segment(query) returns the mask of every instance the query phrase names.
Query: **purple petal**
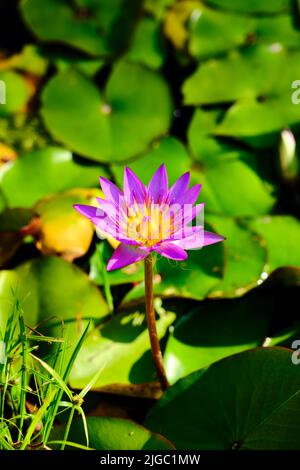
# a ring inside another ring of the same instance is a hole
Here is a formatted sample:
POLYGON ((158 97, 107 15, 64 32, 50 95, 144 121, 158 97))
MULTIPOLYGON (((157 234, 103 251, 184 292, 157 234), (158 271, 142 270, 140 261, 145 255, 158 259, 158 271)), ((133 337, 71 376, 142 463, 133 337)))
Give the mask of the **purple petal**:
POLYGON ((181 196, 187 189, 189 184, 190 178, 190 172, 187 172, 181 176, 174 184, 170 189, 169 191, 169 195, 168 197, 170 204, 176 202, 177 198, 181 196))
POLYGON ((187 259, 187 253, 180 246, 176 245, 172 242, 164 242, 154 248, 154 252, 155 251, 165 257, 175 260, 182 261, 187 259))
POLYGON ((107 271, 111 271, 113 270, 122 268, 128 265, 132 264, 145 258, 149 254, 150 250, 146 248, 137 247, 131 246, 124 244, 120 244, 111 257, 107 265, 107 271))
POLYGON ((200 230, 193 233, 193 234, 186 237, 181 240, 177 240, 173 243, 177 246, 182 248, 186 250, 199 249, 205 246, 223 241, 224 237, 214 233, 206 231, 200 230))
POLYGON ((113 183, 107 179, 103 177, 100 177, 100 184, 103 192, 107 200, 114 203, 114 204, 119 205, 123 199, 124 197, 123 192, 113 183))
POLYGON ((155 204, 161 202, 165 200, 168 194, 168 178, 166 168, 163 163, 157 170, 152 177, 150 182, 148 186, 148 194, 155 204))
POLYGON ((136 201, 139 203, 144 203, 146 198, 146 188, 139 178, 135 174, 130 168, 126 167, 124 173, 124 193, 127 203, 131 204, 136 201))
POLYGON ((200 192, 201 186, 202 185, 198 184, 189 189, 181 196, 179 196, 176 202, 182 205, 189 204, 193 205, 196 202, 200 192))
POLYGON ((95 219, 96 218, 101 218, 101 217, 105 218, 106 214, 100 208, 88 205, 76 204, 72 206, 74 207, 73 208, 82 215, 83 215, 91 220, 95 219))
POLYGON ((212 232, 206 231, 204 233, 204 246, 205 246, 217 243, 225 240, 225 237, 222 236, 212 232))
POLYGON ((113 203, 106 199, 100 198, 97 197, 96 199, 99 204, 101 209, 111 218, 115 218, 117 213, 119 212, 118 209, 118 207, 113 203))
POLYGON ((77 205, 72 206, 81 214, 90 219, 93 224, 102 232, 107 235, 109 235, 116 239, 120 241, 126 240, 128 243, 137 244, 137 242, 133 240, 128 240, 127 234, 126 234, 124 230, 109 217, 107 215, 104 211, 99 208, 87 205, 75 204, 77 205))

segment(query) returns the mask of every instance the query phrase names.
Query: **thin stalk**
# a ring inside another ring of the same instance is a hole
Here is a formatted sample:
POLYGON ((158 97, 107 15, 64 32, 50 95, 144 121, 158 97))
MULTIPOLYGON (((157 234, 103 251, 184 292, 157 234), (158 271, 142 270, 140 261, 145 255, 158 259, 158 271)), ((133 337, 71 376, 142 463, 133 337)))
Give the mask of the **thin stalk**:
POLYGON ((66 442, 67 442, 70 430, 74 415, 75 410, 75 406, 74 405, 71 409, 70 413, 66 427, 63 440, 61 447, 61 450, 64 450, 65 448, 66 442))
POLYGON ((153 284, 153 262, 152 253, 145 258, 144 268, 145 280, 145 292, 146 314, 149 335, 151 347, 152 356, 157 373, 158 378, 161 385, 162 391, 169 387, 169 385, 163 364, 163 360, 156 328, 156 321, 154 307, 153 284))
POLYGON ((21 371, 21 380, 20 403, 20 421, 19 428, 18 441, 20 441, 22 437, 23 427, 25 417, 26 413, 26 398, 27 376, 27 348, 26 329, 24 321, 23 312, 22 307, 18 304, 17 309, 19 313, 20 334, 21 350, 22 362, 21 371))

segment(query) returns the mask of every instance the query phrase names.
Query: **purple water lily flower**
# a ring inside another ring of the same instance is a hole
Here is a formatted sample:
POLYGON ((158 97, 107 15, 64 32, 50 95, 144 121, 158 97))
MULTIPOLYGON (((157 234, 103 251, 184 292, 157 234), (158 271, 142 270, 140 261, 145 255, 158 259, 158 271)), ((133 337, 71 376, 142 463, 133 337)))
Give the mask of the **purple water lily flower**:
POLYGON ((224 237, 204 230, 203 223, 191 225, 194 219, 198 220, 204 207, 204 203, 194 205, 200 193, 201 185, 196 185, 188 189, 190 178, 189 172, 182 175, 169 190, 168 185, 168 177, 165 165, 161 165, 153 176, 148 186, 145 186, 130 168, 126 167, 124 173, 124 187, 122 192, 115 184, 100 176, 100 184, 106 199, 97 198, 100 207, 85 205, 73 205, 77 211, 91 220, 101 233, 114 238, 120 242, 109 261, 107 267, 108 271, 118 269, 144 259, 153 251, 167 258, 180 261, 187 259, 187 250, 196 249, 222 241, 224 237))

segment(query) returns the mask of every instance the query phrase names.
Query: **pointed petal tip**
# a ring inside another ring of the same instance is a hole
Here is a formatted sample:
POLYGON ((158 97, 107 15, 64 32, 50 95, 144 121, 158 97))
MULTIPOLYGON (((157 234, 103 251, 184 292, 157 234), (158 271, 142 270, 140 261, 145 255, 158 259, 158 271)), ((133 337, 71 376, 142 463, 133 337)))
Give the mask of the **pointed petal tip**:
POLYGON ((109 261, 107 265, 106 270, 109 272, 113 270, 113 263, 112 263, 109 261))

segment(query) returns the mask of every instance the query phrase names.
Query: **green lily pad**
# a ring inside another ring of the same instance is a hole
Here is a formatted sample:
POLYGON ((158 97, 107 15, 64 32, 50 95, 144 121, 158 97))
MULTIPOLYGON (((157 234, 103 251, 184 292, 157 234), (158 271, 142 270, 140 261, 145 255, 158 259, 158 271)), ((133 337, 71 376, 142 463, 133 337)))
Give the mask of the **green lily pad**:
POLYGON ((48 54, 48 57, 51 62, 54 63, 59 73, 63 73, 72 68, 81 73, 89 77, 93 77, 97 73, 99 72, 101 68, 105 65, 105 60, 102 58, 98 58, 82 57, 82 55, 73 53, 73 54, 63 52, 59 53, 56 52, 52 54, 48 54))
POLYGON ((41 40, 45 42, 60 43, 74 47, 92 55, 100 55, 107 54, 107 47, 103 38, 99 33, 98 27, 94 22, 80 14, 80 10, 72 8, 68 1, 56 0, 45 0, 41 2, 38 0, 22 0, 20 6, 22 15, 26 24, 33 33, 41 40))
MULTIPOLYGON (((187 260, 182 262, 176 262, 159 256, 154 267, 154 289, 155 295, 166 297, 179 297, 190 298, 200 300, 204 299, 214 287, 218 285, 222 277, 223 263, 223 244, 217 244, 205 248, 201 250, 191 250, 187 260)), ((123 304, 129 303, 143 297, 144 293, 144 282, 132 288, 123 300, 123 304)))
POLYGON ((12 304, 15 294, 21 303, 24 310, 26 324, 33 326, 41 322, 61 323, 62 320, 76 320, 101 318, 108 313, 108 308, 100 292, 81 269, 57 257, 49 257, 29 261, 20 265, 14 271, 4 271, 4 280, 1 286, 0 297, 5 309, 12 304), (15 288, 16 293, 12 295, 11 287, 15 288))
POLYGON ((280 45, 276 46, 269 46, 253 47, 248 49, 243 53, 233 51, 226 57, 218 60, 214 59, 209 60, 199 66, 195 73, 184 82, 183 87, 184 100, 186 104, 212 104, 228 102, 232 102, 239 99, 256 97, 270 93, 276 90, 282 90, 286 84, 284 80, 288 74, 288 91, 289 93, 292 80, 289 68, 297 66, 298 54, 288 54, 280 45), (256 74, 252 73, 254 68, 256 74))
POLYGON ((261 102, 251 99, 240 100, 229 109, 223 120, 215 129, 215 134, 221 136, 232 136, 240 139, 248 143, 254 147, 269 147, 278 143, 280 136, 280 132, 284 129, 300 124, 300 110, 298 106, 292 103, 291 96, 278 97, 270 98, 265 101, 261 102))
POLYGON ((40 48, 34 44, 26 44, 20 52, 8 57, 7 59, 1 60, 1 68, 6 70, 10 70, 14 69, 29 73, 35 75, 40 76, 44 75, 47 69, 48 65, 47 59, 44 54, 41 48, 40 48))
MULTIPOLYGON (((170 185, 174 183, 183 173, 190 171, 192 163, 185 146, 177 139, 171 136, 167 136, 161 140, 154 143, 149 151, 134 161, 129 164, 130 168, 137 174, 144 184, 148 184, 152 176, 159 166, 160 166, 164 163, 166 166, 170 185)), ((116 165, 112 165, 112 171, 118 185, 122 188, 123 182, 124 166, 116 165)))
POLYGON ((146 150, 151 141, 168 130, 171 118, 172 107, 170 94, 165 82, 160 75, 139 65, 120 62, 115 67, 108 81, 105 92, 105 100, 92 82, 74 71, 70 71, 58 75, 49 82, 44 90, 42 114, 47 127, 54 137, 83 156, 99 161, 106 162, 125 160, 146 150), (86 120, 81 120, 84 114, 86 120), (143 83, 142 89, 139 83, 143 83))
POLYGON ((166 9, 168 7, 172 4, 174 0, 145 0, 144 4, 144 8, 146 12, 148 12, 158 18, 159 18, 163 17, 166 9))
POLYGON ((25 154, 20 158, 1 167, 0 172, 0 180, 2 189, 6 199, 10 207, 32 207, 38 200, 47 195, 76 187, 86 187, 97 186, 97 180, 100 175, 107 176, 105 169, 97 165, 82 165, 74 161, 71 152, 57 147, 51 147, 25 154))
POLYGON ((216 361, 236 353, 262 345, 267 336, 273 307, 271 298, 254 291, 241 298, 230 301, 224 300, 217 300, 197 307, 188 314, 179 318, 168 340, 164 356, 165 367, 169 381, 173 383, 179 379, 216 361))
POLYGON ((291 4, 290 0, 275 0, 262 2, 259 0, 249 0, 246 2, 243 0, 210 0, 211 4, 223 9, 227 9, 241 12, 246 13, 279 13, 291 10, 291 4))
MULTIPOLYGON (((113 316, 108 322, 91 331, 78 355, 70 376, 70 383, 72 387, 81 389, 86 386, 99 370, 103 368, 103 372, 93 387, 95 389, 114 384, 143 383, 157 380, 149 349, 149 338, 145 320, 145 313, 138 311, 113 316)), ((157 321, 157 327, 159 339, 163 337, 174 320, 175 314, 168 312, 162 312, 157 321)))
MULTIPOLYGON (((110 417, 87 417, 87 426, 89 438, 89 447, 98 450, 155 450, 163 450, 174 449, 171 443, 158 434, 152 433, 142 426, 130 420, 110 417)), ((80 418, 73 421, 70 430, 68 441, 86 446, 86 437, 82 421, 80 418)), ((66 428, 66 424, 53 429, 50 436, 50 441, 63 440, 66 428)), ((66 449, 75 449, 71 446, 66 446, 66 449)), ((52 449, 60 446, 51 446, 52 449)))
POLYGON ((295 48, 299 49, 300 37, 300 31, 295 27, 294 20, 292 15, 279 15, 281 16, 262 17, 256 18, 256 22, 255 35, 257 36, 257 40, 262 43, 262 42, 271 44, 277 42, 288 48, 295 48))
POLYGON ((128 53, 126 54, 126 58, 130 61, 140 63, 154 69, 158 69, 162 66, 165 57, 165 53, 162 32, 160 23, 150 17, 146 17, 141 19, 134 33, 128 53))
POLYGON ((144 424, 152 430, 161 433, 175 445, 177 449, 206 450, 244 449, 283 450, 300 448, 298 436, 300 412, 300 377, 298 368, 291 362, 291 350, 276 348, 259 348, 226 358, 181 380, 165 393, 163 397, 150 411, 144 424))
POLYGON ((189 51, 194 57, 203 59, 208 57, 226 52, 232 48, 237 47, 245 43, 248 35, 252 33, 255 26, 255 22, 253 18, 245 16, 227 13, 222 11, 215 10, 199 5, 192 12, 189 24, 190 36, 188 46, 189 51))
POLYGON ((80 11, 90 17, 90 20, 96 25, 98 33, 104 37, 106 46, 112 55, 116 55, 121 53, 127 49, 129 45, 138 20, 142 15, 143 0, 132 0, 129 2, 126 0, 115 0, 108 2, 105 0, 77 0, 76 2, 80 11))
POLYGON ((249 231, 244 225, 233 219, 215 216, 209 216, 208 221, 212 224, 216 231, 226 237, 224 244, 224 273, 221 281, 213 287, 210 295, 213 297, 235 297, 243 294, 247 291, 261 283, 266 274, 267 264, 267 251, 261 238, 254 232, 249 231))
POLYGON ((200 108, 197 108, 194 113, 188 129, 188 142, 191 153, 194 159, 199 162, 206 162, 210 163, 213 158, 217 155, 236 150, 229 145, 217 139, 213 134, 218 122, 221 120, 224 113, 219 110, 205 111, 200 108))
POLYGON ((0 91, 0 116, 5 116, 19 112, 23 111, 29 98, 29 87, 26 82, 24 78, 19 74, 13 71, 0 71, 0 80, 1 84, 0 91))
POLYGON ((201 199, 206 202, 207 211, 232 216, 253 215, 267 213, 271 210, 275 203, 275 189, 262 173, 261 160, 255 155, 233 146, 217 138, 212 135, 217 126, 218 121, 223 118, 221 111, 204 111, 198 108, 194 114, 188 130, 188 142, 196 164, 192 173, 193 181, 202 183, 201 199))
POLYGON ((268 253, 268 266, 270 271, 280 267, 289 266, 300 267, 300 254, 299 250, 300 228, 300 224, 298 220, 291 216, 281 216, 272 216, 264 217, 250 221, 249 224, 250 228, 259 234, 264 239, 268 253))
POLYGON ((202 187, 200 199, 206 202, 207 212, 231 216, 253 216, 266 214, 271 211, 276 201, 274 193, 275 192, 270 183, 259 176, 260 171, 257 156, 243 151, 233 150, 213 156, 210 149, 204 162, 199 157, 200 169, 196 168, 193 174, 193 180, 201 183, 202 187))

